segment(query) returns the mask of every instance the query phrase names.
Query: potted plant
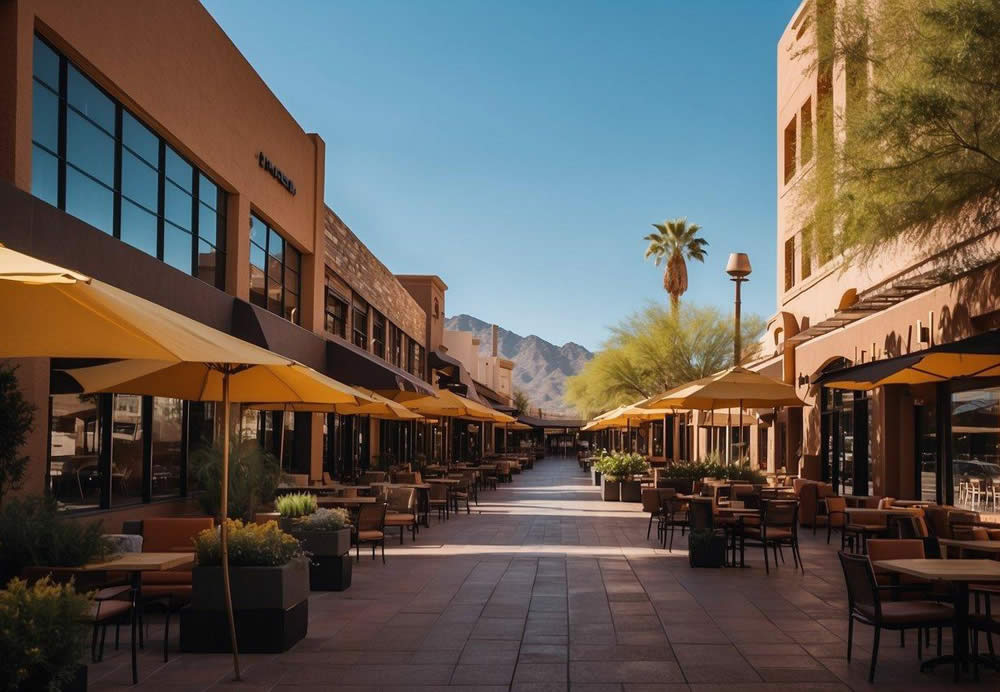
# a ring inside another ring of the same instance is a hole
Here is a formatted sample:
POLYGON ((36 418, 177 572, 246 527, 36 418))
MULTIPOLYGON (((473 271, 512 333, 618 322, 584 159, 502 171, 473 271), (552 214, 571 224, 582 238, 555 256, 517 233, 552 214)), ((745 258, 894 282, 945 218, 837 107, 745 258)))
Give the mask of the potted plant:
POLYGON ((641 482, 635 478, 647 472, 650 467, 642 455, 633 453, 616 453, 602 458, 599 462, 602 479, 602 498, 607 501, 641 502, 641 482))
POLYGON ((0 628, 0 689, 13 691, 60 690, 67 692, 85 692, 87 685, 87 667, 81 663, 88 643, 88 629, 83 623, 90 609, 90 598, 76 591, 72 584, 54 584, 46 577, 29 586, 26 581, 14 578, 0 594, 0 613, 3 624, 0 628))
POLYGON ((291 532, 296 520, 316 512, 319 507, 315 495, 303 492, 282 494, 275 501, 275 509, 279 515, 278 524, 282 531, 291 532))
MULTIPOLYGON (((280 466, 276 456, 264 450, 256 439, 234 439, 230 446, 230 460, 227 516, 253 522, 257 508, 270 504, 273 500, 280 476, 280 466)), ((195 487, 201 491, 197 496, 205 515, 219 517, 221 513, 222 450, 220 444, 195 450, 191 455, 190 461, 195 487)))
MULTIPOLYGON (((227 519, 228 526, 232 605, 240 650, 250 653, 281 653, 305 637, 307 629, 309 582, 309 564, 297 539, 281 530, 275 521, 260 525, 227 519)), ((218 527, 200 532, 194 540, 197 564, 193 569, 191 603, 181 611, 181 650, 191 652, 230 652, 221 564, 221 543, 218 527)))
POLYGON ((310 582, 312 590, 325 590, 342 591, 350 587, 352 575, 352 561, 348 555, 351 545, 351 524, 347 510, 339 508, 321 509, 294 521, 291 532, 294 537, 298 539, 310 558, 310 582))
MULTIPOLYGON (((0 510, 0 586, 29 569, 42 576, 45 568, 72 568, 103 559, 109 553, 109 546, 104 536, 101 521, 85 522, 72 520, 60 515, 57 504, 52 498, 27 497, 8 500, 0 510)), ((81 573, 80 578, 100 579, 98 573, 81 573)))
POLYGON ((725 561, 725 542, 723 537, 710 529, 691 529, 688 539, 689 551, 689 563, 691 567, 710 568, 719 568, 723 566, 725 561))

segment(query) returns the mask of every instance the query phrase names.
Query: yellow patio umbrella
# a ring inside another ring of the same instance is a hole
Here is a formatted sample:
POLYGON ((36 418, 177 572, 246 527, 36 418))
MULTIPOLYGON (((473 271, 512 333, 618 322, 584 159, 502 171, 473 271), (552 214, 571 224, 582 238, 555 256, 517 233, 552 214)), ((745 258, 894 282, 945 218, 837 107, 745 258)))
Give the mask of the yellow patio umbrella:
MULTIPOLYGON (((79 375, 92 386, 101 385, 108 391, 222 401, 224 426, 221 503, 224 520, 228 507, 229 407, 234 380, 238 390, 257 400, 310 399, 322 394, 330 401, 357 402, 364 398, 357 392, 295 362, 211 328, 161 306, 76 272, 0 246, 0 321, 8 326, 0 336, 0 358, 26 357, 126 359, 87 369, 79 375), (126 380, 129 387, 115 389, 126 380)), ((221 530, 222 567, 235 677, 240 678, 238 651, 230 594, 227 527, 223 520, 221 530)))
POLYGON ((504 418, 510 421, 516 420, 506 415, 470 400, 446 389, 437 389, 434 396, 428 395, 403 401, 404 406, 414 412, 427 416, 445 416, 487 421, 504 422, 504 418))
POLYGON ((805 406, 797 396, 793 386, 747 369, 736 366, 702 379, 683 385, 651 398, 641 404, 641 408, 673 408, 707 410, 737 407, 740 413, 739 428, 742 437, 742 416, 744 408, 771 408, 805 406))
POLYGON ((515 421, 515 422, 507 424, 508 430, 517 431, 523 431, 532 430, 533 426, 523 423, 519 421, 515 421))
POLYGON ((638 407, 647 409, 666 408, 709 410, 732 407, 751 408, 767 408, 803 406, 804 402, 797 397, 793 386, 741 367, 733 367, 705 378, 680 386, 642 402, 638 407))

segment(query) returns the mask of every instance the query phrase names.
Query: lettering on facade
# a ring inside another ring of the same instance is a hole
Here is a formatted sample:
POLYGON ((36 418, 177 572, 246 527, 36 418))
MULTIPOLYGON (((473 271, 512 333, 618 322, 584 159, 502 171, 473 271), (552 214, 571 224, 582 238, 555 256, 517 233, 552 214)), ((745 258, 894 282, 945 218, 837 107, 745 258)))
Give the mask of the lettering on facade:
POLYGON ((294 182, 287 176, 276 166, 270 160, 263 152, 259 152, 258 157, 259 166, 267 172, 294 196, 296 193, 296 188, 294 182))

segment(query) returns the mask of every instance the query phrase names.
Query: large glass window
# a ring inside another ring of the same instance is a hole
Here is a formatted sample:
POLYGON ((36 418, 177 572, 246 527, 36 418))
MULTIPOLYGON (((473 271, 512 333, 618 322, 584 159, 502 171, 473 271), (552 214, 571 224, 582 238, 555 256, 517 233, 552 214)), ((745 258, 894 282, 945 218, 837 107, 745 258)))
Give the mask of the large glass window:
POLYGON ((250 223, 250 298, 252 303, 284 317, 295 324, 299 323, 299 309, 301 254, 274 229, 269 226, 255 214, 251 214, 250 223))
POLYGON ((976 511, 990 511, 994 490, 1000 487, 1000 388, 986 388, 954 393, 951 401, 952 463, 952 476, 955 505, 976 511))
POLYGON ((49 479, 49 491, 61 509, 68 510, 95 509, 99 507, 101 494, 100 472, 101 430, 97 395, 52 395, 51 400, 49 479))
POLYGON ((153 497, 163 497, 180 495, 182 491, 182 476, 184 463, 183 444, 183 401, 178 399, 156 397, 152 398, 152 441, 151 452, 152 456, 151 479, 153 497))
POLYGON ((118 506, 141 502, 143 498, 143 414, 142 397, 137 395, 115 394, 113 398, 112 416, 111 483, 111 506, 118 506))
POLYGON ((325 309, 326 316, 325 323, 325 330, 342 338, 346 338, 347 302, 332 290, 329 286, 326 290, 325 309))
POLYGON ((403 367, 403 333, 400 329, 390 322, 389 325, 389 362, 396 367, 403 367))
POLYGON ((34 40, 32 194, 101 230, 182 271, 223 289, 224 283, 225 193, 140 121, 37 35, 34 40))
POLYGON ((917 499, 937 502, 937 488, 939 448, 936 428, 937 424, 936 415, 936 403, 932 399, 914 407, 914 416, 916 425, 917 499))
POLYGON ((372 314, 372 350, 375 355, 381 358, 385 358, 386 321, 384 316, 373 309, 372 314))
POLYGON ((352 339, 355 345, 367 351, 368 345, 368 304, 358 295, 354 293, 353 298, 352 331, 352 339))

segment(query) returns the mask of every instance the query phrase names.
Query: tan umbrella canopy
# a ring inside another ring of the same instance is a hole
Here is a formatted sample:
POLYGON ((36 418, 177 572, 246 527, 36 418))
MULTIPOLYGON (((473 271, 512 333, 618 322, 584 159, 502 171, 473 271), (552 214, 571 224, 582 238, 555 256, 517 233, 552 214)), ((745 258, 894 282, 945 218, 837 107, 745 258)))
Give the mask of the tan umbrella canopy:
POLYGON ((804 406, 804 402, 797 397, 793 386, 741 367, 734 367, 705 378, 683 385, 651 398, 638 406, 645 409, 666 408, 708 410, 731 407, 752 408, 770 408, 804 406))
MULTIPOLYGON (((90 387, 108 391, 222 401, 224 426, 221 501, 223 516, 228 509, 229 407, 234 387, 246 400, 295 401, 318 399, 331 402, 358 403, 367 399, 354 389, 325 377, 303 365, 209 327, 163 307, 82 274, 0 246, 0 322, 8 326, 0 336, 0 358, 27 357, 125 359, 77 372, 90 387)), ((230 596, 227 528, 224 520, 221 529, 222 566, 235 676, 240 679, 237 643, 230 596)))

